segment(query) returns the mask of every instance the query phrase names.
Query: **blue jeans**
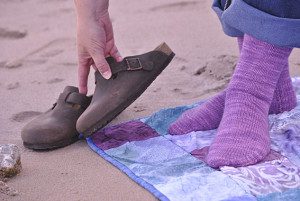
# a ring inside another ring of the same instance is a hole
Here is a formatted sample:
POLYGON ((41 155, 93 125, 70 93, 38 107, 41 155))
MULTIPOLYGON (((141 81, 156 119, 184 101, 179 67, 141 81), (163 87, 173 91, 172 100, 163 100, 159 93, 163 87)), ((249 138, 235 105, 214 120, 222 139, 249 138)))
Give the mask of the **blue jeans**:
POLYGON ((256 38, 278 46, 296 47, 300 48, 300 0, 214 0, 213 5, 213 9, 218 15, 224 31, 227 35, 235 37, 245 35, 243 34, 248 34, 256 38))

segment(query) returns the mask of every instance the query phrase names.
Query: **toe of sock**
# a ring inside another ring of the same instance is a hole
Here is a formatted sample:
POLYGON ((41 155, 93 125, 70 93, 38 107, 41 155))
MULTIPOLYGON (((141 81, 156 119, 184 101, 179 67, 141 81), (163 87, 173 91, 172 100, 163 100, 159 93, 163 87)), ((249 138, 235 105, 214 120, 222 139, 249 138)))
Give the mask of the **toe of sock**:
POLYGON ((206 161, 209 166, 214 168, 218 168, 224 166, 240 167, 244 166, 253 165, 259 162, 265 158, 271 149, 267 146, 266 147, 259 149, 254 149, 254 148, 250 150, 240 149, 235 149, 234 147, 226 148, 216 148, 210 149, 208 154, 206 158, 206 161))

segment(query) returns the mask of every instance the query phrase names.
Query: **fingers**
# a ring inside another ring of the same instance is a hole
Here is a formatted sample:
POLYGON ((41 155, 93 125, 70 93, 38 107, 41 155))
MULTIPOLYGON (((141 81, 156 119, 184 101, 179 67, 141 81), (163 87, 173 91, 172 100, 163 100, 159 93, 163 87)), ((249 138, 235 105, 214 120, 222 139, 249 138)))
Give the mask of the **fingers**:
POLYGON ((95 56, 93 56, 94 63, 97 69, 105 79, 109 79, 111 76, 112 75, 110 67, 107 62, 104 56, 104 54, 99 54, 95 56))
POLYGON ((96 72, 97 70, 97 69, 94 63, 93 59, 90 59, 89 64, 89 66, 93 66, 92 67, 96 72))
POLYGON ((79 93, 86 94, 87 94, 88 91, 87 86, 88 81, 88 77, 90 70, 90 64, 89 66, 90 61, 88 59, 84 60, 80 60, 79 58, 78 67, 78 75, 79 89, 79 93))
POLYGON ((94 63, 91 65, 94 70, 97 71, 97 69, 94 63))
MULTIPOLYGON (((81 44, 82 48, 78 48, 78 52, 85 57, 90 59, 83 59, 79 64, 78 74, 79 82, 79 88, 81 93, 87 93, 87 88, 88 76, 91 66, 96 70, 98 70, 105 79, 109 79, 112 75, 110 67, 105 58, 105 57, 110 55, 118 62, 122 61, 122 58, 114 42, 114 39, 112 25, 108 13, 102 16, 100 20, 101 24, 95 25, 100 27, 94 27, 89 28, 90 32, 85 32, 85 29, 82 29, 83 33, 79 35, 82 39, 76 39, 79 41, 78 44, 81 44)), ((83 57, 78 56, 79 60, 83 58, 83 57)))
POLYGON ((114 45, 109 54, 118 62, 121 62, 122 61, 122 57, 117 48, 115 44, 114 45))
POLYGON ((113 27, 111 22, 109 14, 102 19, 102 23, 103 22, 106 34, 106 40, 107 38, 106 45, 106 50, 105 52, 111 56, 118 62, 122 61, 122 59, 121 55, 118 50, 115 44, 114 39, 113 27))

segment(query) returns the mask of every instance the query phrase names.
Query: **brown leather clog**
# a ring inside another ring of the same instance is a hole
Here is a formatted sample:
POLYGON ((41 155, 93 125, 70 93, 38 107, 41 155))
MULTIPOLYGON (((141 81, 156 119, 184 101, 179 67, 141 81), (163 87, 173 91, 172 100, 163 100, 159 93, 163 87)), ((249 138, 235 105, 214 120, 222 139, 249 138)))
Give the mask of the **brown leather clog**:
POLYGON ((152 51, 141 55, 132 56, 124 58, 122 62, 117 62, 112 58, 106 58, 112 71, 112 77, 107 80, 102 77, 99 72, 95 72, 96 82, 96 88, 91 103, 84 113, 78 119, 76 127, 79 133, 82 133, 86 138, 98 130, 106 125, 140 96, 155 79, 166 67, 171 61, 175 55, 167 44, 163 43, 152 51))
POLYGON ((67 86, 64 90, 60 95, 57 101, 51 109, 40 115, 30 122, 22 129, 21 134, 24 146, 31 149, 42 150, 49 149, 53 149, 63 147, 73 143, 78 140, 78 133, 76 130, 76 122, 79 117, 89 105, 91 101, 91 97, 88 97, 78 92, 78 88, 71 86, 67 86))

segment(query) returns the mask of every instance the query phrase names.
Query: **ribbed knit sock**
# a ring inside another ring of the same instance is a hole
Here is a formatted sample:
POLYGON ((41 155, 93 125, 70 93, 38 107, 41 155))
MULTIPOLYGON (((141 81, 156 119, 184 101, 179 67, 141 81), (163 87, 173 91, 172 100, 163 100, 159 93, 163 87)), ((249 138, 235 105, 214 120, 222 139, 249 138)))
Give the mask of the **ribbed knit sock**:
POLYGON ((289 71, 289 66, 288 61, 287 61, 282 71, 277 84, 272 101, 269 111, 269 114, 277 114, 281 113, 285 111, 289 111, 296 107, 297 103, 297 99, 292 82, 289 71))
POLYGON ((241 55, 237 66, 228 87, 226 91, 225 107, 222 119, 215 138, 209 150, 206 161, 211 167, 230 166, 244 166, 254 164, 262 160, 270 152, 270 143, 268 117, 268 113, 273 97, 276 86, 281 73, 287 61, 292 49, 275 46, 258 40, 248 35, 245 35, 241 55))
POLYGON ((242 50, 244 39, 243 35, 242 37, 237 37, 237 41, 239 50, 240 55, 242 50))
MULTIPOLYGON (((216 129, 219 125, 223 115, 225 98, 226 94, 226 89, 208 100, 204 103, 199 106, 187 111, 180 116, 177 121, 176 121, 170 126, 169 131, 170 134, 176 135, 188 133, 192 131, 202 131, 216 129)), ((288 61, 287 61, 281 74, 276 87, 272 103, 269 112, 271 114, 276 114, 293 109, 297 105, 296 97, 290 76, 289 71, 288 61)), ((241 52, 243 43, 243 37, 238 37, 237 39, 240 52, 241 52)))

